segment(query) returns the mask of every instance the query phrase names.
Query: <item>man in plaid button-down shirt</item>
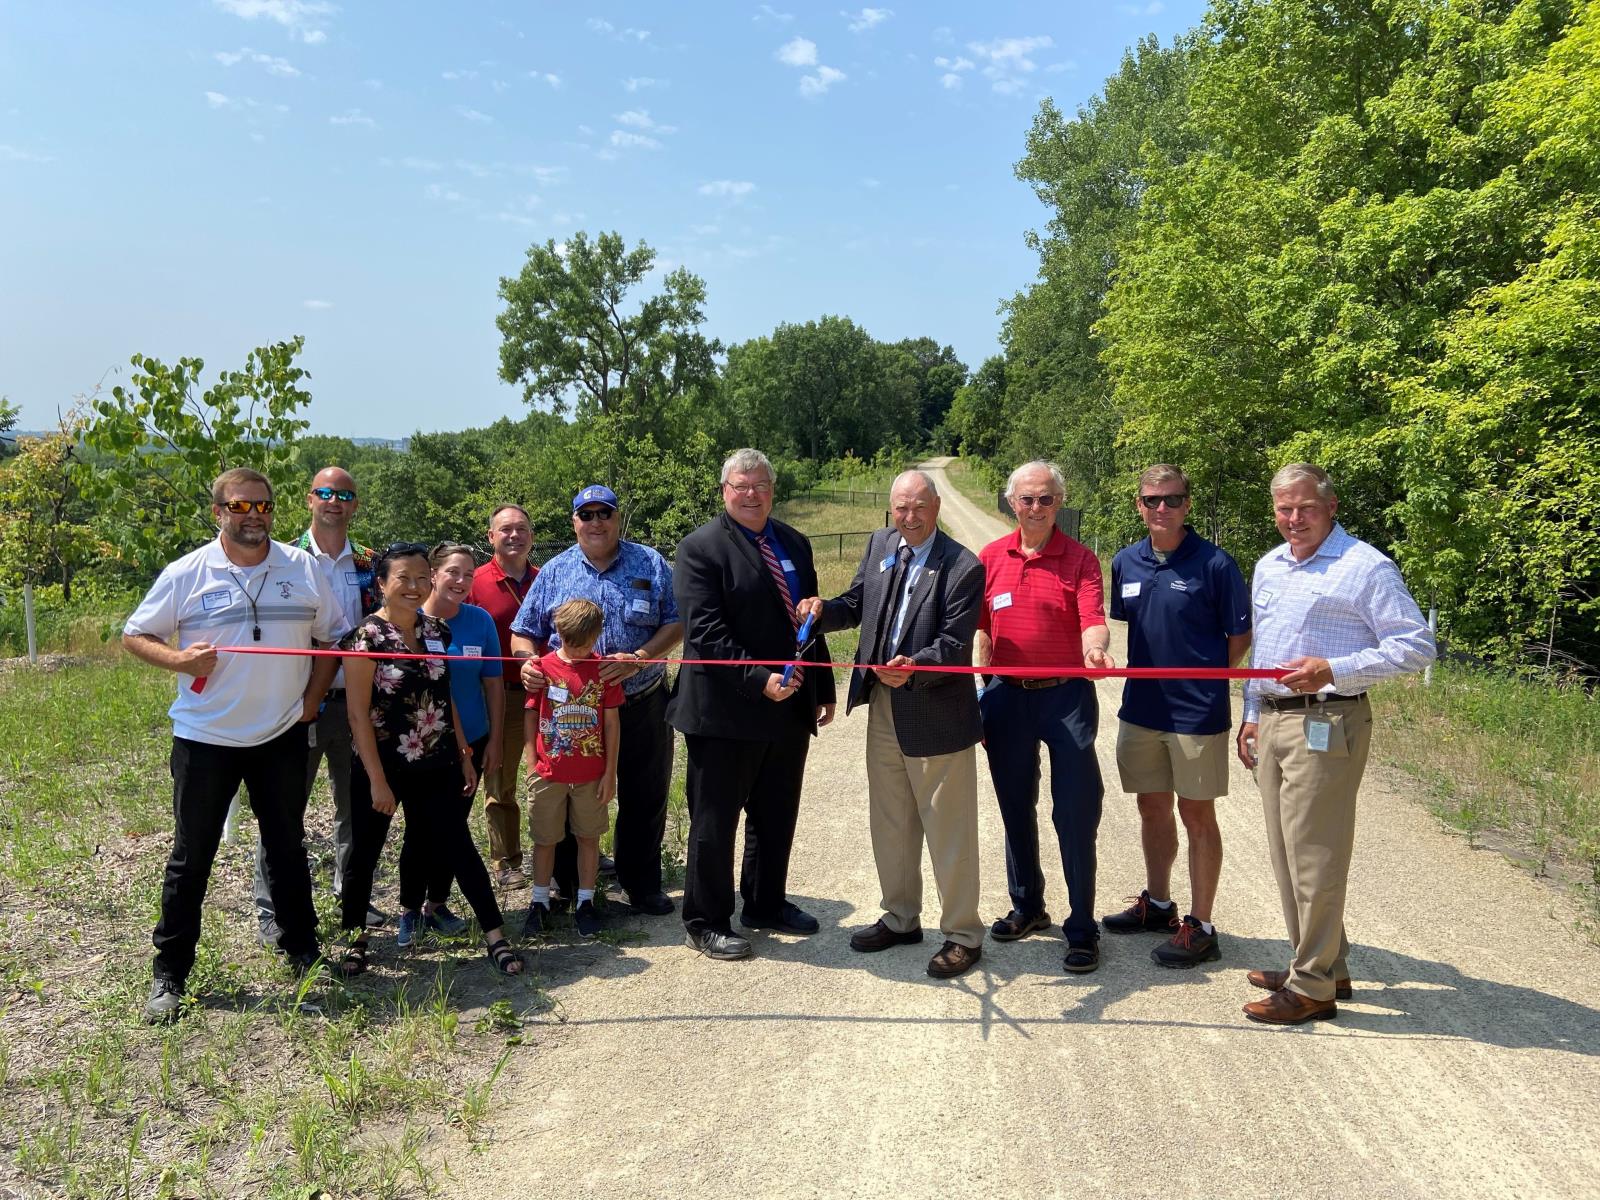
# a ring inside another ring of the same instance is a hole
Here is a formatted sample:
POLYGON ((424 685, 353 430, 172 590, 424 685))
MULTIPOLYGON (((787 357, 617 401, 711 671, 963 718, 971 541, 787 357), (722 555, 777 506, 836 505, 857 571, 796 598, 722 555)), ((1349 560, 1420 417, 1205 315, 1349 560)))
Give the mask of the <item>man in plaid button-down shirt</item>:
POLYGON ((1382 680, 1421 669, 1435 657, 1435 642, 1393 561, 1334 522, 1338 499, 1326 470, 1301 462, 1280 469, 1270 483, 1277 526, 1287 541, 1257 562, 1252 585, 1255 632, 1253 666, 1289 668, 1281 682, 1254 680, 1246 685, 1243 722, 1237 740, 1239 759, 1254 770, 1263 798, 1269 846, 1293 954, 1288 970, 1252 970, 1248 980, 1271 994, 1243 1007, 1250 1019, 1272 1024, 1294 1024, 1337 1016, 1335 999, 1351 996, 1343 913, 1354 835, 1356 798, 1370 747, 1373 717, 1365 689, 1382 680))

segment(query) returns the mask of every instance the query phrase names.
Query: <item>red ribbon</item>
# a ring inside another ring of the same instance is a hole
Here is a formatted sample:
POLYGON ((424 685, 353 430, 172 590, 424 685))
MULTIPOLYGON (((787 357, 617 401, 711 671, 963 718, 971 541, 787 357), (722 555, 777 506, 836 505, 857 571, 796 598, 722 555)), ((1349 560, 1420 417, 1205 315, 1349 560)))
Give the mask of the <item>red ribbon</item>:
MULTIPOLYGON (((1091 668, 1082 666, 1040 666, 980 667, 968 665, 910 665, 884 669, 937 673, 978 674, 1032 678, 1117 678, 1169 680, 1180 679, 1211 680, 1262 679, 1279 680, 1290 672, 1284 668, 1276 668, 1142 667, 1091 668)), ((322 657, 422 660, 461 657, 426 653, 357 652, 334 649, 288 648, 249 646, 216 646, 219 653, 322 657)), ((642 665, 665 664, 720 666, 763 666, 779 668, 791 665, 795 660, 658 658, 636 660, 642 665)), ((852 662, 817 662, 801 660, 806 667, 855 668, 872 669, 883 664, 859 664, 852 662)), ((515 656, 480 656, 479 661, 522 662, 523 658, 515 656)), ((197 677, 191 688, 197 693, 203 690, 205 677, 197 677)))

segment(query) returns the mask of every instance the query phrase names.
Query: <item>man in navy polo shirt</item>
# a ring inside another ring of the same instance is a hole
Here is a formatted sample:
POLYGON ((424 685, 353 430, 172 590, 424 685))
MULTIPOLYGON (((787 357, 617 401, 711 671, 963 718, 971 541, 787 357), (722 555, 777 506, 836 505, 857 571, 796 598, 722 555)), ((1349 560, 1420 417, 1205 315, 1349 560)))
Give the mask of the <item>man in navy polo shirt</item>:
MULTIPOLYGON (((1127 680, 1120 715, 1117 759, 1123 789, 1137 794, 1147 886, 1125 911, 1102 918, 1111 933, 1168 932, 1171 939, 1152 950, 1151 958, 1162 967, 1185 968, 1220 957, 1219 941, 1210 919, 1223 860, 1214 800, 1227 792, 1231 714, 1226 680, 1127 680), (1183 919, 1170 895, 1170 878, 1178 847, 1173 794, 1188 840, 1191 910, 1183 919)), ((1179 467, 1159 463, 1140 474, 1136 507, 1150 535, 1119 552, 1113 559, 1110 617, 1127 622, 1130 667, 1228 667, 1241 659, 1250 644, 1251 608, 1244 578, 1232 557, 1185 525, 1191 506, 1189 480, 1179 467)))

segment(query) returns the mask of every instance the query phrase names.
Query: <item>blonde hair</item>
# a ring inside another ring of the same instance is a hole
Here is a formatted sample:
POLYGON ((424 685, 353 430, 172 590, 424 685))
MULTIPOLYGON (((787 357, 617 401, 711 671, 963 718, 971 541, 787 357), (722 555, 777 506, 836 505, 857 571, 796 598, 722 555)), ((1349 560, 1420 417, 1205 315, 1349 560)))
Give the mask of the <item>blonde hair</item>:
POLYGON ((604 624, 604 615, 599 606, 587 599, 575 599, 563 603, 555 609, 552 615, 552 622, 566 647, 590 645, 597 641, 604 624))

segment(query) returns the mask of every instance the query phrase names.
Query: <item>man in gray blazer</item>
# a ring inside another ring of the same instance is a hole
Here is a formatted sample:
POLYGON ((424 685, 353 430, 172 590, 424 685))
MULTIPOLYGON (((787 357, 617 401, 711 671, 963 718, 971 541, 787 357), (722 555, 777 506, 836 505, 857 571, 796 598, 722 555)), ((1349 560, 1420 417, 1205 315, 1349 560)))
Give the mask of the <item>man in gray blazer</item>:
POLYGON ((973 679, 969 674, 913 671, 920 666, 970 665, 983 592, 984 572, 975 555, 937 529, 940 500, 930 478, 918 470, 897 477, 891 491, 892 527, 873 533, 849 591, 832 600, 804 599, 796 610, 816 617, 818 633, 859 626, 860 636, 845 713, 865 702, 869 712, 867 762, 871 838, 882 891, 882 918, 851 937, 851 948, 866 953, 921 941, 921 848, 925 836, 942 907, 940 925, 945 941, 926 969, 934 978, 952 978, 970 970, 981 957, 975 748, 983 732, 973 679))

